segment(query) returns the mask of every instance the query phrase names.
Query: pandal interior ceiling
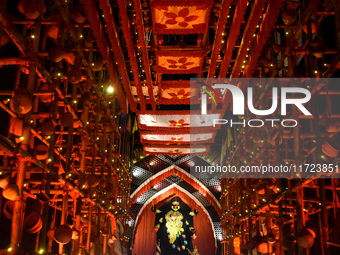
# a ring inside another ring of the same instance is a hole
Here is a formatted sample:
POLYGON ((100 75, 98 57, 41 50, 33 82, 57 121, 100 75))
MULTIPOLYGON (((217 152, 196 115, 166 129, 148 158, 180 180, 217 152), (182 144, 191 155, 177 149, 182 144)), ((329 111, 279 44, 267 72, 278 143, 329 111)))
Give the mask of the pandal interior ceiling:
MULTIPOLYGON (((0 186, 2 190, 0 197, 0 253, 79 254, 131 254, 136 239, 132 240, 134 231, 138 233, 136 219, 144 203, 168 199, 165 189, 174 190, 189 201, 195 201, 208 223, 216 242, 210 252, 215 254, 247 254, 255 249, 263 253, 294 251, 298 254, 339 254, 338 179, 223 179, 189 175, 190 168, 200 164, 207 165, 226 164, 299 164, 316 162, 320 158, 329 164, 339 165, 339 85, 322 83, 309 88, 314 97, 309 105, 315 116, 301 118, 295 131, 283 129, 249 131, 245 128, 211 128, 212 119, 231 115, 228 106, 231 102, 229 96, 222 97, 222 107, 209 99, 211 108, 207 115, 200 115, 198 108, 203 87, 199 84, 190 86, 190 78, 217 78, 227 81, 231 78, 249 78, 302 77, 325 78, 338 76, 338 59, 340 47, 340 6, 338 1, 230 0, 149 0, 3 0, 0 5, 0 100, 0 186), (141 192, 133 193, 139 184, 141 192)), ((269 86, 256 86, 260 108, 268 106, 269 86)))

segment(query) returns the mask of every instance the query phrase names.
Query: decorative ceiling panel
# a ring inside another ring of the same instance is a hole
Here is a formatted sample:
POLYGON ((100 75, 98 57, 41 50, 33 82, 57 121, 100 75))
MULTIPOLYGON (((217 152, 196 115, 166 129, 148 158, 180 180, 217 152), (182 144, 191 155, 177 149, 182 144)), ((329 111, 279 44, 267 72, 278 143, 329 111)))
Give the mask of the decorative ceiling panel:
POLYGON ((149 131, 141 131, 140 134, 141 142, 143 143, 154 144, 180 144, 207 143, 213 143, 214 141, 215 133, 212 133, 204 132, 192 134, 188 132, 187 133, 181 132, 175 132, 157 131, 153 132, 149 131))
POLYGON ((168 74, 185 74, 200 73, 202 69, 202 64, 204 59, 205 53, 200 51, 191 52, 185 51, 158 51, 156 60, 157 68, 157 73, 168 74))
POLYGON ((213 2, 212 0, 207 0, 203 1, 197 0, 174 1, 170 0, 153 0, 151 7, 153 19, 153 25, 154 33, 159 34, 190 34, 203 33, 207 32, 209 20, 210 12, 213 2))
MULTIPOLYGON (((222 114, 218 113, 202 115, 197 112, 183 111, 163 111, 156 114, 152 112, 144 114, 138 114, 138 118, 139 128, 142 130, 169 130, 184 129, 192 131, 196 128, 199 129, 208 128, 212 128, 214 119, 220 119, 222 114)), ((218 129, 217 125, 213 128, 216 130, 218 129)), ((212 131, 212 129, 209 130, 212 131)))
POLYGON ((144 144, 143 149, 144 154, 148 155, 152 155, 152 154, 156 155, 161 154, 165 155, 167 154, 169 155, 174 154, 178 155, 201 154, 207 154, 209 150, 210 146, 206 145, 198 145, 194 146, 186 145, 145 145, 144 144))
POLYGON ((190 86, 190 81, 163 81, 160 86, 160 104, 197 104, 200 102, 198 96, 198 89, 190 86))

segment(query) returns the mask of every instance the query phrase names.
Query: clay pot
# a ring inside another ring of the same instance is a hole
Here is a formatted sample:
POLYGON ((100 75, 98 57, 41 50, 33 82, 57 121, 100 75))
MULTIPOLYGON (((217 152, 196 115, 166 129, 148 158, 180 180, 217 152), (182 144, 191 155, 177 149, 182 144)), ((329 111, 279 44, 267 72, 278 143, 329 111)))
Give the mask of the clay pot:
POLYGON ((247 243, 246 241, 245 247, 250 251, 251 251, 256 248, 256 242, 252 237, 247 243))
POLYGON ((39 193, 37 196, 37 198, 39 201, 41 205, 42 210, 43 209, 45 208, 49 201, 49 196, 45 193, 39 193))
POLYGON ((340 131, 340 122, 336 120, 332 119, 333 120, 329 120, 327 123, 326 127, 326 131, 330 133, 336 133, 340 131))
POLYGON ((54 125, 52 121, 53 120, 47 119, 45 119, 41 124, 41 125, 39 129, 43 135, 48 136, 53 134, 54 130, 54 125))
POLYGON ((120 150, 115 150, 113 151, 113 155, 115 158, 119 158, 121 155, 119 151, 120 150))
POLYGON ((6 34, 5 33, 2 35, 1 42, 1 46, 3 46, 7 44, 10 40, 10 37, 6 34))
POLYGON ((316 37, 314 41, 309 44, 310 50, 312 53, 316 58, 322 58, 324 55, 326 48, 327 48, 320 38, 316 37))
POLYGON ((112 132, 115 128, 115 127, 111 122, 107 121, 106 120, 103 124, 103 129, 107 132, 112 132))
POLYGON ((85 182, 85 186, 89 187, 93 187, 99 184, 100 180, 100 176, 98 176, 94 174, 90 174, 86 179, 85 182))
POLYGON ((260 252, 264 254, 267 254, 269 250, 268 249, 268 243, 265 237, 263 237, 261 241, 258 243, 257 248, 256 246, 258 252, 260 252))
POLYGON ((273 47, 274 52, 279 53, 285 49, 285 47, 281 45, 277 44, 274 44, 273 47))
POLYGON ((296 18, 296 11, 291 9, 289 9, 285 11, 282 14, 282 19, 284 23, 284 24, 289 26, 289 25, 293 24, 296 18))
POLYGON ((13 111, 18 114, 25 114, 29 112, 32 109, 33 105, 33 100, 32 96, 28 90, 24 88, 16 88, 13 93, 13 97, 10 102, 10 107, 12 110, 13 111))
POLYGON ((73 122, 74 122, 72 114, 70 112, 66 112, 66 113, 61 114, 59 118, 59 121, 61 125, 65 127, 69 127, 73 126, 73 122))
POLYGON ((74 228, 72 228, 72 238, 71 236, 72 240, 75 240, 79 238, 79 231, 74 228))
POLYGON ((9 182, 9 176, 3 176, 5 175, 1 176, 0 177, 0 188, 3 188, 4 189, 8 186, 9 182))
POLYGON ((283 249, 288 251, 293 249, 294 247, 294 236, 290 235, 288 236, 286 236, 283 241, 281 248, 282 246, 282 250, 283 249))
POLYGON ((35 146, 36 159, 39 160, 46 160, 48 157, 48 147, 46 145, 42 144, 35 146))
POLYGON ((53 39, 57 39, 59 36, 59 26, 55 25, 50 25, 52 26, 48 26, 46 29, 46 32, 47 36, 53 39))
POLYGON ((69 172, 68 177, 68 178, 74 180, 78 180, 79 178, 79 172, 77 172, 77 171, 73 169, 69 172))
POLYGON ((100 233, 104 236, 108 236, 109 232, 107 227, 104 227, 100 229, 100 233))
POLYGON ((78 8, 74 9, 71 13, 71 17, 76 23, 81 24, 85 22, 86 18, 85 14, 83 14, 81 10, 78 8))
POLYGON ((10 220, 12 220, 13 215, 14 201, 8 201, 4 204, 3 211, 3 212, 6 218, 10 220))
POLYGON ((7 199, 12 201, 16 200, 19 196, 19 189, 17 185, 15 184, 9 184, 3 191, 3 197, 7 199))
POLYGON ((90 92, 87 91, 85 92, 81 95, 81 99, 83 102, 88 101, 92 98, 90 97, 92 97, 90 92))
POLYGON ((275 234, 271 231, 269 231, 266 237, 268 243, 270 244, 274 244, 276 240, 276 238, 275 234))
POLYGON ((73 84, 76 84, 80 82, 82 77, 82 72, 80 68, 75 68, 75 67, 73 68, 68 72, 67 77, 69 82, 73 84))
POLYGON ((61 47, 53 47, 55 48, 51 48, 48 52, 48 54, 50 58, 52 61, 53 62, 58 62, 62 61, 64 57, 67 53, 65 49, 61 47))
POLYGON ((312 247, 314 244, 314 240, 316 236, 315 232, 312 230, 308 228, 304 228, 301 233, 297 236, 297 244, 301 247, 308 249, 312 247))
POLYGON ((41 215, 37 212, 33 211, 33 212, 29 214, 26 218, 24 222, 24 228, 27 233, 33 234, 38 232, 42 227, 42 220, 41 215))
MULTIPOLYGON (((54 94, 49 94, 51 95, 45 95, 39 96, 40 100, 44 103, 51 103, 52 101, 53 99, 54 101, 54 94)), ((44 90, 51 91, 48 84, 43 84, 43 87, 42 85, 41 90, 44 90)))
MULTIPOLYGON (((316 33, 316 28, 317 30, 316 24, 313 20, 311 23, 311 26, 312 34, 316 33)), ((305 32, 307 35, 307 25, 306 23, 303 27, 304 34, 305 32)))
POLYGON ((322 152, 326 155, 333 158, 337 157, 339 154, 340 149, 340 145, 334 140, 336 139, 331 139, 327 138, 329 139, 325 139, 322 145, 322 152))
POLYGON ((54 239, 57 243, 61 244, 65 244, 69 243, 72 239, 72 235, 73 233, 72 229, 67 225, 61 225, 57 227, 54 232, 54 239))
POLYGON ((68 63, 71 65, 73 65, 75 60, 75 56, 73 53, 69 53, 63 48, 59 46, 57 47, 55 47, 49 50, 48 53, 49 56, 52 61, 57 63, 63 60, 63 59, 68 63))
POLYGON ((104 69, 104 65, 108 62, 107 61, 100 59, 96 60, 94 60, 91 65, 90 67, 92 71, 100 71, 104 69))
POLYGON ((40 6, 38 5, 36 1, 21 0, 18 4, 18 9, 21 13, 25 15, 26 18, 31 19, 37 19, 40 15, 42 10, 40 6))
POLYGON ((84 43, 85 47, 89 48, 93 46, 93 41, 91 40, 88 40, 84 41, 84 43))
POLYGON ((50 240, 54 240, 54 236, 55 228, 51 229, 50 228, 47 232, 47 236, 50 240))

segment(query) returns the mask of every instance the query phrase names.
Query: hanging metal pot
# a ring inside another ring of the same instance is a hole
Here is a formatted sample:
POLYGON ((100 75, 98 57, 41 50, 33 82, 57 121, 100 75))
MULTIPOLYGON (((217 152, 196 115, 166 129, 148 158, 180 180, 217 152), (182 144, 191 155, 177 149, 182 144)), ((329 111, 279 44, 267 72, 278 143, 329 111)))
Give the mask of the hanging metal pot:
POLYGON ((309 46, 311 53, 317 58, 322 58, 324 56, 326 48, 327 48, 326 46, 323 42, 321 38, 317 37, 316 37, 313 42, 310 43, 309 46))
POLYGON ((72 229, 72 240, 80 239, 79 238, 79 231, 77 229, 73 228, 72 229))
POLYGON ((100 181, 100 176, 94 174, 90 174, 86 179, 84 184, 86 187, 90 187, 90 188, 98 185, 100 181))
POLYGON ((9 182, 9 176, 1 175, 0 178, 0 188, 4 189, 8 186, 9 182))
POLYGON ((68 63, 71 65, 73 65, 75 60, 75 56, 72 52, 68 52, 63 48, 59 46, 57 47, 51 48, 48 52, 48 54, 52 62, 56 62, 57 63, 63 60, 63 59, 68 63))
POLYGON ((17 117, 13 119, 10 125, 9 131, 10 133, 15 135, 16 136, 22 136, 23 126, 23 119, 19 117, 17 117))
MULTIPOLYGON (((311 30, 312 34, 316 33, 317 29, 316 24, 314 21, 311 21, 311 30)), ((307 25, 306 23, 303 27, 304 34, 305 32, 307 34, 308 30, 307 32, 307 25)))
POLYGON ((74 123, 73 116, 70 112, 66 112, 66 113, 61 114, 59 118, 60 125, 64 126, 65 127, 69 127, 73 126, 73 121, 74 123))
POLYGON ((47 236, 50 240, 54 240, 54 233, 56 228, 52 228, 54 229, 49 229, 47 232, 47 236))
POLYGON ((283 249, 287 251, 289 251, 293 249, 294 247, 294 243, 295 239, 293 235, 288 235, 290 236, 285 236, 281 246, 282 248, 283 249))
POLYGON ((119 158, 121 155, 119 150, 117 149, 113 151, 113 155, 115 158, 119 158))
POLYGON ((36 159, 39 160, 46 160, 48 157, 48 147, 45 145, 43 144, 39 144, 41 145, 36 145, 34 149, 36 154, 36 159))
POLYGON ((42 220, 41 215, 37 212, 33 211, 33 212, 29 214, 26 218, 24 222, 24 228, 27 233, 33 234, 39 232, 42 227, 42 220))
POLYGON ((283 12, 282 13, 282 19, 285 25, 289 26, 289 25, 293 24, 296 19, 296 11, 292 9, 289 9, 283 12))
POLYGON ((19 189, 17 185, 15 184, 9 184, 3 191, 3 197, 7 199, 12 201, 16 200, 19 196, 19 189))
POLYGON ((332 158, 336 158, 339 154, 340 148, 339 142, 338 144, 335 140, 336 139, 332 139, 328 138, 324 140, 322 144, 322 152, 326 155, 332 158))
POLYGON ((35 1, 21 0, 18 4, 18 9, 21 13, 25 15, 26 18, 31 19, 33 20, 38 18, 40 16, 42 9, 40 5, 35 1))
POLYGON ((51 119, 45 119, 41 124, 40 128, 39 129, 43 135, 48 136, 52 135, 54 131, 54 125, 51 119))
POLYGON ((263 253, 263 254, 267 254, 269 250, 268 247, 268 243, 266 237, 262 237, 260 243, 259 241, 256 247, 257 251, 263 253))
POLYGON ((14 201, 8 201, 4 204, 3 211, 3 212, 6 218, 10 220, 12 220, 13 215, 14 201))
POLYGON ((86 18, 86 16, 80 8, 75 8, 71 13, 71 17, 76 23, 81 24, 85 22, 86 18))
POLYGON ((91 65, 90 67, 92 71, 100 71, 104 69, 104 65, 108 62, 107 61, 102 59, 97 59, 99 60, 94 60, 91 65))
POLYGON ((330 133, 336 133, 340 131, 340 122, 336 120, 332 119, 330 120, 328 120, 327 123, 326 127, 326 131, 330 133))
POLYGON ((37 198, 39 201, 41 205, 41 208, 44 209, 45 209, 45 208, 49 201, 49 196, 45 193, 39 193, 37 196, 37 198))
POLYGON ((72 229, 67 225, 61 225, 57 227, 54 232, 54 239, 57 243, 61 244, 65 244, 69 243, 72 239, 72 235, 73 233, 72 229))
MULTIPOLYGON (((48 94, 39 96, 39 97, 42 102, 48 104, 46 103, 51 103, 54 99, 54 94, 52 93, 50 94, 48 94)), ((46 83, 42 85, 41 90, 49 91, 53 92, 52 91, 48 84, 47 85, 46 83)))
POLYGON ((7 44, 10 40, 10 38, 7 34, 3 34, 1 40, 1 46, 3 46, 7 44))
POLYGON ((316 233, 312 230, 308 228, 304 228, 301 232, 301 233, 298 234, 296 239, 298 246, 308 249, 312 247, 314 244, 314 240, 316 236, 316 233))
POLYGON ((82 77, 82 72, 80 68, 75 67, 73 68, 68 72, 67 77, 69 82, 73 84, 76 84, 80 82, 82 77))
POLYGON ((13 93, 13 97, 10 102, 10 107, 12 110, 13 111, 18 114, 25 114, 29 112, 32 109, 33 105, 33 99, 31 94, 27 89, 23 88, 16 88, 13 93))
POLYGON ((47 36, 53 39, 57 39, 59 36, 59 26, 57 25, 51 25, 46 27, 46 32, 47 36))

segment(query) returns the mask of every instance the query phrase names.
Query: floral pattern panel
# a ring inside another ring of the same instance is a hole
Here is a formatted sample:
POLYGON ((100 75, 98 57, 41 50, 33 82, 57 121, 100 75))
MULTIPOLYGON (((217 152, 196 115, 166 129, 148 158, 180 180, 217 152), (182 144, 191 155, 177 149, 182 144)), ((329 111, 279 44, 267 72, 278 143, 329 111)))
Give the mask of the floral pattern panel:
POLYGON ((209 0, 197 1, 199 0, 184 1, 180 1, 160 0, 152 1, 152 7, 153 29, 155 34, 182 34, 205 33, 207 32, 209 20, 210 13, 213 1, 209 0))
POLYGON ((198 92, 197 88, 190 87, 190 81, 165 81, 161 83, 160 88, 160 104, 185 104, 200 103, 198 96, 198 92))
POLYGON ((143 149, 145 155, 153 155, 157 154, 166 155, 193 155, 193 154, 197 155, 207 154, 209 150, 210 146, 204 145, 200 146, 178 145, 169 146, 165 145, 145 145, 144 144, 143 149))
POLYGON ((182 144, 203 143, 211 143, 215 140, 212 139, 215 137, 215 133, 209 132, 190 133, 176 132, 178 133, 173 132, 171 133, 162 131, 156 132, 148 132, 142 131, 140 134, 141 139, 142 143, 157 144, 182 144))
POLYGON ((138 114, 138 118, 139 128, 142 130, 173 130, 182 129, 193 130, 199 128, 213 128, 217 130, 218 126, 213 127, 214 119, 221 119, 221 113, 216 113, 208 114, 204 115, 191 113, 191 115, 189 111, 175 111, 171 112, 165 112, 157 114, 152 113, 148 114, 138 114))
POLYGON ((157 51, 157 72, 167 74, 181 73, 186 74, 195 73, 199 73, 201 70, 204 57, 204 52, 194 52, 172 51, 157 51))

